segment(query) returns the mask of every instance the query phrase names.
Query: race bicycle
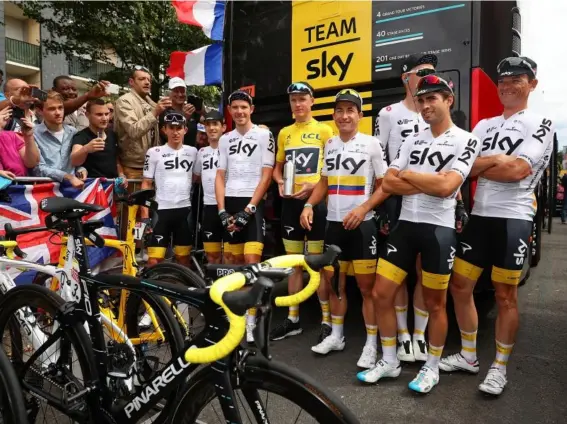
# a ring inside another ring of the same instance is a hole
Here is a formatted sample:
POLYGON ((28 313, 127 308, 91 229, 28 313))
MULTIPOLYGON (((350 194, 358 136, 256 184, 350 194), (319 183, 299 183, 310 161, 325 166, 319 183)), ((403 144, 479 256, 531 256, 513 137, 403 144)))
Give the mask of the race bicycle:
MULTIPOLYGON (((173 423, 200 423, 218 419, 222 422, 240 424, 244 422, 273 423, 287 422, 359 423, 353 414, 331 393, 308 376, 271 359, 268 342, 271 313, 271 299, 275 281, 285 278, 299 265, 310 274, 310 281, 300 293, 273 300, 276 306, 296 305, 306 300, 316 291, 320 281, 319 271, 326 265, 336 264, 340 250, 331 245, 324 254, 311 256, 291 255, 273 258, 261 264, 233 268, 236 272, 219 279, 210 287, 202 289, 122 275, 90 275, 81 217, 94 207, 61 197, 42 200, 41 208, 55 218, 47 220, 48 224, 64 221, 68 224, 69 238, 75 240, 75 250, 83 252, 77 257, 80 267, 79 303, 65 303, 64 313, 56 315, 62 328, 72 328, 78 332, 85 331, 79 322, 89 323, 92 347, 69 338, 64 344, 72 344, 84 372, 84 385, 76 389, 58 409, 78 422, 116 423, 136 423, 142 418, 154 423, 154 415, 147 419, 150 411, 161 410, 158 419, 173 423), (91 310, 85 304, 95 288, 124 288, 140 295, 149 294, 168 297, 195 306, 203 315, 208 326, 193 341, 188 350, 172 358, 166 367, 158 371, 140 387, 135 387, 128 400, 114 399, 105 383, 107 376, 107 354, 100 330, 98 302, 93 302, 91 310), (259 308, 260 313, 255 333, 257 348, 248 348, 241 344, 245 331, 245 311, 253 306, 259 308), (181 393, 172 403, 171 393, 181 393), (194 374, 200 364, 209 364, 194 374)), ((0 330, 4 330, 13 315, 39 292, 44 296, 58 296, 44 287, 28 285, 11 289, 0 304, 0 330)), ((54 335, 46 342, 47 347, 55 342, 50 339, 61 335, 54 335)))
POLYGON ((26 405, 22 394, 22 390, 15 371, 12 366, 9 359, 4 351, 0 348, 0 424, 28 424, 28 419, 26 405))

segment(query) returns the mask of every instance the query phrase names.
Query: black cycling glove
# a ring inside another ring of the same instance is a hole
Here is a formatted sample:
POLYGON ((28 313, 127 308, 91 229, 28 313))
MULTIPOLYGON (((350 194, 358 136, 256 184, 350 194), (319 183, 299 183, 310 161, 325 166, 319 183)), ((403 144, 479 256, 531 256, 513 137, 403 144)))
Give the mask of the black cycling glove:
POLYGON ((219 213, 219 217, 221 221, 222 225, 226 230, 228 227, 231 223, 231 216, 228 212, 224 211, 223 211, 219 213))
POLYGON ((253 215, 243 210, 234 215, 234 223, 237 227, 241 229, 245 227, 249 222, 252 216, 253 215))
POLYGON ((461 232, 465 227, 469 219, 465 206, 462 200, 457 200, 457 203, 455 212, 456 226, 457 232, 461 232))

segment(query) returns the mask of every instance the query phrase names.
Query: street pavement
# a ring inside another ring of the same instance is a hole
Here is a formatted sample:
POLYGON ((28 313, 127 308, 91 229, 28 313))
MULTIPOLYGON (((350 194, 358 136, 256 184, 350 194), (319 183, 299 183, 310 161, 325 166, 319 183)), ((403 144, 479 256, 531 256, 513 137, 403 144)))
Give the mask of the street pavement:
MULTIPOLYGON (((402 373, 397 380, 387 380, 376 385, 364 385, 356 379, 356 364, 365 340, 365 333, 360 308, 360 296, 353 287, 349 289, 350 299, 345 325, 346 346, 344 351, 324 357, 316 356, 310 349, 317 339, 319 310, 314 302, 302 306, 300 311, 304 334, 274 343, 271 350, 275 358, 295 367, 311 376, 331 390, 352 410, 362 423, 382 424, 410 422, 422 424, 485 424, 542 424, 567 422, 567 389, 563 385, 567 380, 567 227, 555 218, 552 235, 544 233, 542 258, 538 266, 532 269, 528 283, 519 289, 520 330, 508 367, 508 384, 503 394, 497 398, 482 394, 477 389, 494 357, 494 326, 496 315, 493 296, 487 295, 478 298, 479 320, 478 352, 481 368, 479 375, 441 373, 440 384, 427 395, 420 395, 409 390, 407 386, 419 370, 419 364, 404 365, 402 373)), ((444 353, 454 353, 460 350, 460 337, 454 316, 450 316, 450 329, 444 353)), ((286 311, 279 311, 274 320, 285 316, 286 311)))

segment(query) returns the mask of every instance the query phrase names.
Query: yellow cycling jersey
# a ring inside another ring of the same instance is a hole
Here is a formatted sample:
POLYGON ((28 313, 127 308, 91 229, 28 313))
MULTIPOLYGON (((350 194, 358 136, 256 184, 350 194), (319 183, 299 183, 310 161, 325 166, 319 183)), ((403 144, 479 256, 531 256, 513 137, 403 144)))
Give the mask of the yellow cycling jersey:
POLYGON ((323 161, 323 153, 325 144, 333 135, 332 128, 311 118, 308 122, 297 122, 284 128, 279 132, 278 139, 278 149, 276 159, 277 162, 285 162, 288 160, 294 160, 296 169, 294 193, 298 192, 301 188, 300 184, 307 182, 316 184, 320 179, 323 161))

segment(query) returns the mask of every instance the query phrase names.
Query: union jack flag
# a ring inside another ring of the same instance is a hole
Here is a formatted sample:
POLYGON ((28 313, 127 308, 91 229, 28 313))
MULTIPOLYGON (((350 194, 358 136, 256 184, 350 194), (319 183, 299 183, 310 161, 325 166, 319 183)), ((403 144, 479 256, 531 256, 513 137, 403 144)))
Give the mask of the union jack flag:
MULTIPOLYGON (((98 204, 105 207, 103 211, 87 215, 83 220, 102 219, 106 225, 96 231, 105 238, 117 239, 117 232, 115 222, 116 210, 113 200, 113 182, 102 182, 98 179, 91 179, 86 181, 83 190, 76 189, 66 183, 44 183, 33 185, 11 185, 7 191, 11 198, 10 204, 0 202, 0 235, 4 235, 4 224, 10 222, 14 228, 27 228, 44 226, 47 214, 40 209, 39 205, 42 199, 57 196, 72 198, 84 203, 98 204)), ((48 231, 25 234, 18 237, 18 245, 27 255, 26 259, 40 264, 58 263, 61 246, 61 238, 48 231)), ((88 247, 88 256, 91 267, 95 266, 116 253, 116 249, 88 247)), ((23 272, 11 269, 11 273, 17 284, 30 283, 36 272, 23 272)))

